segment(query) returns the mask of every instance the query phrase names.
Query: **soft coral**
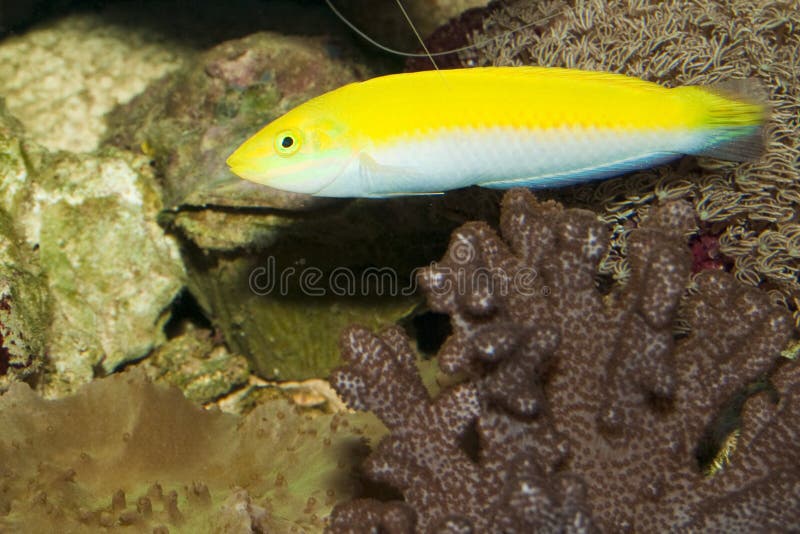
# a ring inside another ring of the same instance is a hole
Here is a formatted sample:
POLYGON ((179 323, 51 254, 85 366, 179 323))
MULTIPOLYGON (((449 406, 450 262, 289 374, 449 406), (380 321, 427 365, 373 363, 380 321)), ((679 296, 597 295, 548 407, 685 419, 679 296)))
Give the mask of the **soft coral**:
MULTIPOLYGON (((627 284, 605 296, 595 286, 596 267, 605 246, 604 228, 590 212, 537 202, 528 191, 514 190, 505 196, 501 221, 502 239, 487 225, 472 222, 455 231, 446 258, 422 272, 420 281, 432 310, 450 314, 453 332, 438 354, 443 371, 464 374, 462 382, 431 400, 419 379, 408 339, 396 327, 376 336, 358 327, 349 329, 342 341, 345 366, 333 376, 333 384, 353 407, 374 410, 392 431, 378 446, 364 467, 367 475, 395 486, 405 495, 404 509, 416 512, 418 531, 502 531, 615 530, 658 531, 671 526, 752 525, 756 516, 766 527, 800 521, 800 513, 790 494, 780 493, 788 481, 797 481, 795 432, 799 421, 765 404, 761 395, 746 403, 741 425, 745 436, 755 428, 772 438, 740 445, 730 466, 712 478, 704 475, 695 453, 719 414, 750 384, 770 374, 792 330, 788 316, 772 307, 765 293, 738 285, 729 274, 713 270, 696 277, 696 291, 682 303, 691 267, 683 237, 695 222, 689 205, 672 202, 656 209, 629 238, 629 257, 632 273, 627 284), (472 424, 477 432, 478 455, 472 458, 460 443, 472 424), (730 512, 734 502, 748 511, 725 516, 702 505, 713 498, 730 512), (674 332, 679 317, 689 323, 689 336, 677 337, 674 332), (759 497, 765 491, 779 498, 777 503, 759 497)), ((797 373, 781 370, 775 383, 783 405, 794 406, 797 373)), ((338 510, 332 518, 331 531, 343 530, 347 522, 338 510)))

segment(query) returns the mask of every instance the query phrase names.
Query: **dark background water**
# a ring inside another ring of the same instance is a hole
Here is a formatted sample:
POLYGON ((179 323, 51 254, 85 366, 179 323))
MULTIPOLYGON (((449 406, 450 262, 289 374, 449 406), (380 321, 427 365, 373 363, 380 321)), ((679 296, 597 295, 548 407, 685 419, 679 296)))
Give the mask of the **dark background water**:
MULTIPOLYGON (((326 35, 358 47, 360 52, 377 70, 386 72, 402 70, 404 58, 385 53, 358 37, 337 18, 323 0, 239 0, 224 2, 211 0, 0 0, 0 39, 22 33, 33 26, 73 13, 98 13, 112 25, 150 29, 186 46, 202 50, 228 40, 242 37, 260 31, 272 31, 287 35, 326 35)), ((336 7, 349 19, 355 22, 382 43, 404 50, 413 51, 419 48, 415 37, 394 1, 343 0, 335 3, 336 7)), ((417 19, 425 16, 424 11, 415 15, 417 19)))
POLYGON ((103 12, 113 19, 117 15, 115 22, 146 23, 164 31, 208 43, 260 30, 279 30, 290 33, 307 33, 321 17, 327 23, 336 20, 322 1, 316 0, 239 0, 230 2, 171 0, 0 0, 0 36, 23 32, 32 25, 47 19, 70 13, 85 12, 103 12), (297 7, 308 9, 311 16, 302 17, 293 16, 297 7), (191 29, 203 27, 203 32, 193 32, 191 29), (217 27, 216 31, 207 31, 210 26, 217 27))

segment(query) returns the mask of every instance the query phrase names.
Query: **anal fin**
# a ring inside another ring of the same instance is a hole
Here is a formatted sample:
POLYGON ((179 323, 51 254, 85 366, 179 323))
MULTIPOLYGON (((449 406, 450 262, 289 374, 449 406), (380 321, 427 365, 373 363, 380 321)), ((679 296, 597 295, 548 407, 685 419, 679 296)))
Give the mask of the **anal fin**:
POLYGON ((359 156, 362 186, 364 190, 363 197, 376 198, 382 198, 402 196, 435 195, 444 194, 440 191, 430 191, 419 190, 419 184, 424 184, 425 178, 424 174, 406 167, 380 164, 369 154, 362 152, 359 156))

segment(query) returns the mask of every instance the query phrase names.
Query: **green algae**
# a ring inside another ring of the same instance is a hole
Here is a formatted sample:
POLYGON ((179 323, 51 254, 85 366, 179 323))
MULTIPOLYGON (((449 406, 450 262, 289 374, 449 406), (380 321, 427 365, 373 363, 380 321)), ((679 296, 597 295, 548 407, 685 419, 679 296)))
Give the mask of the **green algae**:
MULTIPOLYGON (((0 391, 5 391, 12 383, 24 380, 34 382, 40 379, 46 367, 46 336, 51 317, 51 310, 46 280, 41 270, 35 251, 27 245, 12 217, 4 208, 0 206, 0 391)), ((22 125, 6 111, 4 103, 0 98, 0 192, 2 196, 13 190, 12 197, 22 193, 18 178, 25 172, 26 164, 22 155, 22 147, 18 136, 22 131, 22 125)))
POLYGON ((31 221, 31 240, 36 240, 43 269, 47 274, 56 314, 49 340, 51 357, 59 368, 59 381, 80 383, 91 378, 94 366, 101 365, 107 373, 127 361, 142 357, 163 340, 162 327, 168 318, 167 307, 183 285, 184 274, 176 245, 155 222, 161 204, 144 159, 122 152, 107 151, 101 154, 86 156, 59 154, 32 182, 37 200, 32 207, 39 215, 31 221))
MULTIPOLYGON (((264 377, 282 380, 300 380, 327 375, 340 362, 337 342, 342 329, 353 323, 369 325, 374 328, 387 326, 411 313, 419 301, 412 297, 393 299, 364 297, 345 300, 339 297, 271 298, 252 294, 247 287, 241 292, 241 285, 235 282, 226 284, 224 280, 210 293, 208 284, 202 286, 204 298, 209 304, 229 342, 236 350, 249 355, 255 372, 264 377)), ((242 273, 235 264, 225 264, 223 268, 242 273)))

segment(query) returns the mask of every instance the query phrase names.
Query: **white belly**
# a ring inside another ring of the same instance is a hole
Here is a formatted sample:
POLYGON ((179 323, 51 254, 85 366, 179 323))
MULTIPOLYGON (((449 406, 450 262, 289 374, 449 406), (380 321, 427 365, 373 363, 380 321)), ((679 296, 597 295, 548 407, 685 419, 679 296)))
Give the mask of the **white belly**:
POLYGON ((432 135, 421 135, 400 139, 396 142, 366 150, 328 187, 318 193, 330 196, 390 196, 395 194, 432 193, 474 185, 503 188, 518 186, 546 188, 566 185, 605 177, 655 165, 694 150, 704 142, 703 133, 674 130, 621 131, 589 128, 566 128, 554 130, 524 130, 512 128, 487 128, 483 129, 442 131, 432 135))

